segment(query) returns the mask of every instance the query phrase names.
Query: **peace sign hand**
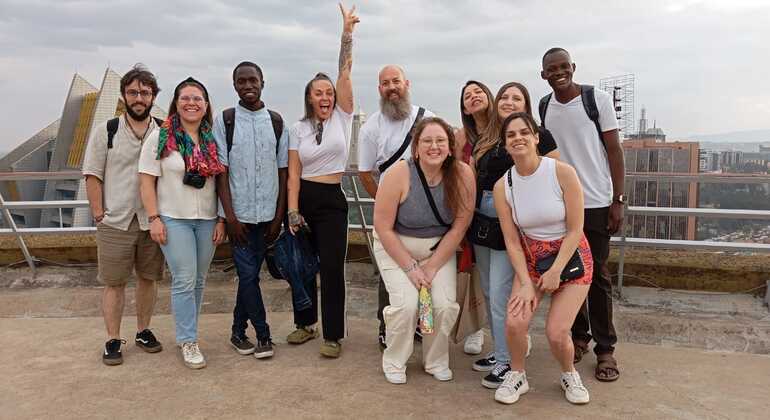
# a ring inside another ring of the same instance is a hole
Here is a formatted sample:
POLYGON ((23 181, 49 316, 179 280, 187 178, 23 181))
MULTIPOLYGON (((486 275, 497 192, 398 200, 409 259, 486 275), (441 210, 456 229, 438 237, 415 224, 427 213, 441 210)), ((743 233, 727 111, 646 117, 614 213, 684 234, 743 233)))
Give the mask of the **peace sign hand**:
POLYGON ((359 17, 355 15, 355 10, 356 8, 354 4, 350 10, 346 10, 340 1, 339 7, 343 17, 343 31, 348 33, 352 33, 355 25, 360 22, 359 17))

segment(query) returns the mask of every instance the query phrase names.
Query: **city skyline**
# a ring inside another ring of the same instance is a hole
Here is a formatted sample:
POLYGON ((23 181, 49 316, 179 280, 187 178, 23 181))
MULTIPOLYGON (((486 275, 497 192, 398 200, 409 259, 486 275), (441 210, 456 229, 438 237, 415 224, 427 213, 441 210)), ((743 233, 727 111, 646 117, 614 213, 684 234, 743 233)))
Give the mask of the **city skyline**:
MULTIPOLYGON (((528 85, 534 101, 550 90, 539 77, 540 58, 546 49, 556 45, 569 49, 577 66, 575 81, 596 84, 604 77, 633 72, 636 77, 636 109, 646 106, 649 119, 664 129, 670 139, 689 139, 694 135, 770 128, 770 82, 756 70, 770 64, 770 58, 762 54, 762 40, 770 36, 762 17, 770 14, 770 4, 761 1, 685 0, 648 2, 643 5, 630 2, 548 2, 524 2, 512 5, 502 2, 422 2, 416 5, 405 2, 371 1, 357 5, 362 22, 355 34, 353 79, 357 105, 369 115, 378 108, 377 72, 382 65, 393 62, 403 64, 412 83, 413 102, 426 106, 455 125, 459 124, 459 92, 466 79, 477 79, 487 83, 494 92, 505 81, 518 80, 528 85)), ((333 1, 306 3, 269 1, 216 3, 199 1, 153 3, 144 1, 64 2, 1 0, 0 5, 0 84, 6 95, 0 106, 0 121, 6 129, 0 144, 0 150, 8 151, 59 117, 69 81, 75 71, 90 80, 97 80, 107 65, 122 74, 136 62, 145 62, 156 74, 163 90, 157 104, 166 109, 174 84, 191 74, 207 83, 216 111, 237 101, 230 82, 232 67, 243 59, 260 63, 266 74, 265 101, 291 122, 301 115, 303 85, 319 70, 335 76, 340 27, 339 12, 333 1), (120 10, 152 10, 148 18, 130 20, 120 10)))

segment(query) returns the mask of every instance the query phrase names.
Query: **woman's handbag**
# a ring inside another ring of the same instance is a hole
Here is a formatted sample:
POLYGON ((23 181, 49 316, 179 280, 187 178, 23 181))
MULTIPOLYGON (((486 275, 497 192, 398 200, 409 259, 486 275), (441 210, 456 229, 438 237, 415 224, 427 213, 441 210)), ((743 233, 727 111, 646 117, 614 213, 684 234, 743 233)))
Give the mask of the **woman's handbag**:
POLYGON ((499 218, 487 216, 475 209, 471 223, 466 233, 466 239, 470 242, 476 245, 482 246, 496 250, 506 250, 503 234, 500 225, 499 218))
MULTIPOLYGON (((582 277, 584 274, 584 264, 577 248, 560 275, 560 281, 564 282, 582 277)), ((517 224, 517 227, 524 241, 524 246, 531 259, 535 260, 535 271, 542 275, 551 268, 558 254, 558 252, 546 256, 539 259, 535 259, 529 247, 526 234, 521 226, 517 224)), ((511 191, 511 202, 513 206, 513 210, 517 220, 519 220, 516 210, 512 181, 512 173, 513 167, 508 171, 507 178, 508 184, 511 191)))

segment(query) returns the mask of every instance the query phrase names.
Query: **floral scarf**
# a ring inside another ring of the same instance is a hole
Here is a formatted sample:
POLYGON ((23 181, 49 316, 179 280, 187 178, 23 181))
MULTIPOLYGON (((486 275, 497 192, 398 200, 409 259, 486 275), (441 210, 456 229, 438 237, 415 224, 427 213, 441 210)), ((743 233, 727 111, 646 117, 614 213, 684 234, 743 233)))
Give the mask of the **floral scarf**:
POLYGON ((216 145, 209 123, 203 119, 200 125, 199 132, 200 140, 199 145, 195 145, 189 135, 184 130, 180 122, 179 116, 175 114, 167 118, 161 126, 156 159, 160 159, 167 156, 172 151, 177 151, 182 155, 187 171, 196 172, 205 177, 214 176, 224 171, 224 166, 218 161, 216 145))

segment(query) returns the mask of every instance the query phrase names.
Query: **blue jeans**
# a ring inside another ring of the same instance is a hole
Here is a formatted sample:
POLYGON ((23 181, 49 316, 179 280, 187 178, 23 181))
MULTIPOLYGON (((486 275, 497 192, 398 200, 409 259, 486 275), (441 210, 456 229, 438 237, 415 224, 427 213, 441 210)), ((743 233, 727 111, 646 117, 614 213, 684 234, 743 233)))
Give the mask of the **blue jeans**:
POLYGON ((217 220, 191 219, 177 219, 164 216, 160 216, 167 229, 167 243, 161 247, 171 273, 171 303, 175 321, 177 345, 187 342, 197 342, 198 317, 201 309, 203 292, 205 281, 215 250, 212 237, 217 220))
MULTIPOLYGON (((494 344, 494 354, 497 362, 510 363, 510 355, 506 344, 505 323, 507 312, 507 304, 512 288, 514 271, 506 250, 495 250, 482 246, 474 245, 474 252, 476 259, 476 264, 480 274, 481 285, 487 304, 487 313, 494 344)), ((479 206, 479 211, 487 216, 493 217, 497 216, 491 191, 483 191, 481 202, 479 206)))
POLYGON ((239 279, 235 306, 233 314, 232 334, 237 337, 245 336, 248 319, 256 331, 257 340, 266 340, 270 338, 269 326, 266 321, 266 312, 259 284, 259 273, 265 257, 266 247, 264 235, 267 226, 266 222, 258 224, 244 224, 247 230, 247 243, 232 247, 232 253, 233 259, 239 279))

